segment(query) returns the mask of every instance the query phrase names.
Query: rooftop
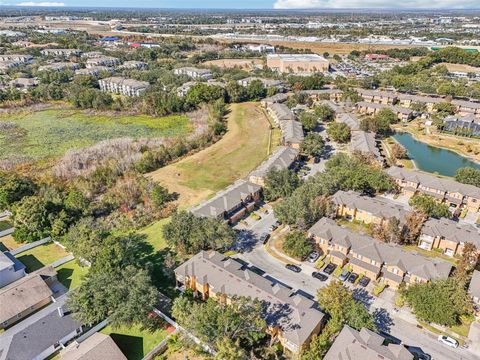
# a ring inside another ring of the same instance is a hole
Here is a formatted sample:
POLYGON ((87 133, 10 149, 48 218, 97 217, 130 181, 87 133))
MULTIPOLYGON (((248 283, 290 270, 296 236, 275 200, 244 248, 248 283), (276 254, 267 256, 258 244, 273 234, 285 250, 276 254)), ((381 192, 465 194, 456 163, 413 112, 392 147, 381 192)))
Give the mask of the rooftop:
POLYGON ((113 360, 124 360, 128 359, 123 354, 110 336, 97 332, 79 344, 75 343, 66 348, 65 352, 61 356, 61 360, 106 360, 104 359, 113 360))

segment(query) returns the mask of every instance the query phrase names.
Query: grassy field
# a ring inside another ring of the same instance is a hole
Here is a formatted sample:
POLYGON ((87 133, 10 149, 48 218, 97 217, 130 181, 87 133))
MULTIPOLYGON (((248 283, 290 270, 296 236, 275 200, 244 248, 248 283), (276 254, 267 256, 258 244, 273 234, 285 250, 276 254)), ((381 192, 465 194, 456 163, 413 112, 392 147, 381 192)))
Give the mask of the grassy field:
POLYGON ((163 329, 160 329, 153 332, 146 330, 142 330, 140 326, 122 327, 114 330, 110 325, 100 331, 105 334, 110 335, 124 354, 129 360, 140 360, 159 343, 168 335, 167 331, 163 329))
POLYGON ((17 248, 23 245, 23 244, 16 242, 12 236, 13 235, 6 235, 8 236, 1 237, 0 240, 0 249, 2 246, 6 249, 3 249, 3 251, 16 249, 17 248))
POLYGON ((191 131, 192 127, 187 116, 176 115, 158 118, 142 115, 135 116, 97 115, 92 115, 76 110, 46 110, 42 111, 4 115, 0 117, 0 121, 7 121, 15 123, 18 127, 0 133, 0 160, 16 155, 24 156, 30 159, 40 159, 48 157, 61 155, 68 149, 85 147, 103 140, 124 137, 138 138, 143 137, 173 137, 185 134, 191 131))
POLYGON ((37 270, 58 260, 68 255, 68 254, 65 250, 54 243, 51 242, 46 244, 38 246, 32 249, 22 252, 15 257, 26 266, 27 272, 31 272, 37 270))
POLYGON ((231 184, 236 180, 244 177, 261 163, 268 155, 270 125, 262 111, 257 107, 257 103, 232 104, 228 120, 228 131, 220 141, 205 149, 176 163, 169 165, 147 175, 167 187, 170 191, 178 193, 181 207, 188 207, 197 203, 231 184))
POLYGON ((66 287, 70 290, 75 288, 79 286, 83 280, 83 277, 88 273, 88 267, 84 267, 79 265, 75 259, 66 263, 55 268, 57 272, 57 277, 60 282, 66 287))

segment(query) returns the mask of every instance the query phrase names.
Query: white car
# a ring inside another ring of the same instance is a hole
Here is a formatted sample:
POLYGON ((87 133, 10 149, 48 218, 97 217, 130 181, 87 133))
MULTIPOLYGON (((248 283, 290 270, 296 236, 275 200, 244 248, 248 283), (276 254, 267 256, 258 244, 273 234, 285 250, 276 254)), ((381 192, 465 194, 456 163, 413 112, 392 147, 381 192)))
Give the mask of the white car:
POLYGON ((441 335, 438 337, 438 341, 448 346, 455 348, 457 348, 459 344, 458 343, 456 340, 448 336, 441 335))

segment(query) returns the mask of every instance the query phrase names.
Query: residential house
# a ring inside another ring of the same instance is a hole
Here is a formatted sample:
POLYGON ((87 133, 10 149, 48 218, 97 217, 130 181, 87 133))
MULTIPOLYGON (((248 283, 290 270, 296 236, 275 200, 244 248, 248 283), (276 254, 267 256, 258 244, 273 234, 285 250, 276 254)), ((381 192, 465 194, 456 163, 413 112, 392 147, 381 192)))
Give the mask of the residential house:
POLYGON ((460 183, 456 181, 437 177, 433 175, 413 170, 408 170, 404 168, 392 167, 386 171, 393 178, 403 193, 408 196, 412 196, 419 193, 428 195, 433 197, 439 201, 448 204, 451 208, 458 209, 466 208, 470 211, 476 212, 480 211, 480 188, 470 185, 460 183))
POLYGON ((41 50, 41 54, 45 56, 50 56, 67 58, 71 56, 80 56, 82 53, 82 51, 78 49, 43 49, 45 50, 41 50))
POLYGON ((65 344, 82 333, 82 324, 73 318, 73 314, 65 308, 66 294, 63 297, 57 298, 55 303, 49 305, 0 334, 0 360, 39 360, 47 358, 51 355, 63 348, 65 344))
POLYGON ((329 68, 329 61, 322 56, 315 54, 269 54, 267 57, 267 67, 275 71, 283 73, 301 73, 309 74, 319 72, 328 72, 329 68))
POLYGON ((429 251, 439 249, 447 256, 462 255, 465 243, 471 243, 476 246, 477 249, 480 249, 480 234, 477 228, 472 225, 466 224, 461 224, 449 219, 443 218, 438 219, 430 218, 424 224, 420 234, 418 247, 429 251))
POLYGON ((383 197, 373 197, 362 195, 359 193, 352 191, 344 191, 340 190, 335 193, 331 199, 336 208, 336 216, 342 217, 352 221, 354 220, 362 222, 366 224, 385 224, 389 219, 396 218, 401 222, 405 222, 405 217, 408 213, 404 207, 393 201, 383 197))
POLYGON ((474 270, 471 280, 469 285, 468 292, 472 298, 472 299, 476 305, 480 305, 480 271, 476 270, 474 270))
POLYGON ((383 109, 390 109, 397 117, 401 121, 407 121, 413 118, 413 111, 410 109, 392 105, 388 104, 362 101, 356 104, 356 108, 360 113, 364 113, 370 115, 374 115, 383 109))
POLYGON ((417 103, 420 104, 425 105, 425 107, 428 112, 432 112, 435 105, 446 101, 443 98, 439 97, 424 96, 398 93, 397 96, 398 101, 397 104, 402 107, 411 108, 412 105, 417 103))
POLYGON ((126 357, 118 347, 115 342, 110 336, 98 332, 81 342, 76 341, 71 344, 61 352, 60 360, 127 360, 126 357))
POLYGON ((315 240, 319 247, 329 258, 332 263, 341 266, 348 265, 353 272, 367 276, 374 280, 380 279, 395 290, 404 282, 408 285, 437 279, 448 278, 452 269, 452 264, 446 261, 424 257, 414 252, 405 251, 399 246, 378 241, 365 234, 357 233, 339 225, 333 219, 322 218, 308 230, 308 235, 315 240))
POLYGON ((114 69, 104 66, 96 66, 94 67, 87 68, 81 69, 79 69, 75 71, 75 75, 99 77, 103 72, 112 73, 114 69))
POLYGON ((460 100, 455 100, 455 99, 451 101, 451 103, 456 106, 458 114, 463 116, 470 115, 474 115, 478 117, 480 117, 480 104, 479 102, 475 102, 460 100))
POLYGON ((27 64, 32 62, 34 58, 33 57, 32 55, 20 54, 0 54, 0 62, 8 62, 23 63, 27 64))
POLYGON ((57 71, 59 72, 67 70, 76 70, 80 68, 79 64, 75 63, 67 62, 56 62, 54 63, 53 63, 41 66, 38 69, 38 71, 57 71))
POLYGON ((283 93, 279 93, 272 96, 265 98, 261 100, 261 105, 266 108, 272 104, 277 103, 282 103, 288 100, 288 95, 283 93))
POLYGON ((213 78, 213 75, 210 70, 206 69, 202 69, 193 67, 184 67, 180 68, 174 69, 174 74, 177 75, 186 75, 192 78, 197 79, 204 80, 208 80, 213 78))
POLYGON ((18 78, 10 81, 9 84, 10 87, 15 88, 22 90, 27 90, 34 87, 38 86, 39 82, 38 83, 38 78, 18 78))
POLYGON ((53 292, 45 281, 48 280, 50 284, 52 279, 56 279, 56 271, 51 267, 46 267, 40 272, 32 273, 0 289, 0 302, 2 305, 0 308, 0 329, 12 326, 12 325, 48 304, 52 301, 53 292))
POLYGON ((301 122, 294 120, 285 120, 280 122, 280 126, 282 135, 282 144, 296 149, 299 149, 304 139, 304 135, 303 128, 301 122))
POLYGON ((267 105, 266 110, 269 116, 273 119, 276 124, 280 124, 281 121, 297 120, 295 115, 288 106, 282 103, 272 103, 267 105))
POLYGON ((148 64, 144 62, 140 61, 125 61, 120 67, 119 65, 119 69, 132 69, 141 70, 146 69, 148 68, 148 64))
POLYGON ((458 135, 469 136, 473 136, 480 137, 480 118, 473 114, 469 114, 464 116, 458 115, 454 115, 448 116, 444 118, 444 125, 443 130, 451 132, 458 135))
POLYGON ((254 171, 250 173, 249 177, 249 181, 253 183, 257 184, 261 186, 265 186, 265 179, 268 173, 272 170, 278 170, 289 169, 296 160, 298 158, 299 152, 298 150, 291 147, 279 146, 273 154, 258 167, 254 171))
POLYGON ((119 64, 120 64, 120 59, 116 58, 117 57, 105 56, 101 56, 103 57, 99 57, 89 58, 86 62, 86 68, 90 68, 100 66, 113 67, 119 64))
POLYGON ((110 78, 100 79, 99 82, 100 90, 107 92, 111 92, 124 95, 125 96, 139 96, 148 88, 150 84, 145 81, 141 81, 119 77, 108 77, 110 78))
POLYGON ((328 100, 337 102, 341 101, 341 98, 343 94, 343 91, 339 89, 322 89, 318 90, 304 90, 300 91, 300 94, 303 94, 311 98, 315 101, 328 100))
POLYGON ((356 131, 360 130, 360 122, 358 118, 355 114, 347 112, 337 112, 336 110, 335 117, 335 121, 342 123, 345 123, 352 131, 356 131))
POLYGON ((397 95, 395 92, 375 90, 363 89, 356 89, 358 94, 362 97, 365 102, 380 104, 387 105, 394 105, 397 100, 397 95))
POLYGON ((369 157, 378 164, 382 166, 384 165, 385 161, 379 150, 377 146, 377 142, 375 138, 375 133, 371 132, 359 131, 352 131, 351 136, 350 152, 359 152, 369 157))
POLYGON ((262 83, 263 87, 268 88, 275 87, 283 90, 284 86, 284 85, 283 81, 279 80, 262 78, 256 77, 246 77, 248 78, 241 79, 237 81, 238 84, 244 87, 246 87, 250 85, 253 81, 259 81, 262 83))
POLYGON ((0 74, 6 74, 8 71, 9 70, 20 66, 24 64, 23 63, 18 61, 0 61, 0 74))
POLYGON ((174 270, 178 288, 193 290, 195 295, 204 299, 210 298, 227 303, 231 302, 232 297, 245 296, 261 300, 264 305, 264 317, 268 326, 268 330, 272 337, 278 339, 283 346, 294 354, 300 353, 310 341, 313 335, 318 333, 324 325, 324 314, 318 309, 318 304, 299 293, 293 293, 290 289, 257 274, 244 265, 217 252, 206 252, 202 251, 184 263, 174 270))
POLYGON ((26 275, 25 269, 25 265, 24 265, 12 255, 8 252, 0 252, 0 288, 4 288, 3 287, 18 280, 26 275))
POLYGON ((177 96, 182 97, 186 96, 192 87, 199 83, 195 81, 190 81, 183 84, 179 87, 177 89, 177 96))
POLYGON ((92 52, 87 52, 82 54, 83 59, 84 58, 89 58, 87 59, 102 57, 104 56, 103 52, 99 51, 90 51, 92 52))
POLYGON ((375 359, 394 360, 414 360, 414 355, 407 350, 402 344, 396 344, 388 342, 381 336, 370 330, 363 328, 359 331, 356 330, 347 325, 345 325, 337 337, 328 351, 323 358, 323 360, 371 360, 375 359))
POLYGON ((197 217, 209 217, 223 219, 228 222, 235 223, 243 217, 248 212, 252 211, 254 208, 256 203, 260 201, 262 186, 243 180, 238 180, 232 185, 228 187, 224 190, 218 193, 212 198, 203 202, 189 211, 197 217))

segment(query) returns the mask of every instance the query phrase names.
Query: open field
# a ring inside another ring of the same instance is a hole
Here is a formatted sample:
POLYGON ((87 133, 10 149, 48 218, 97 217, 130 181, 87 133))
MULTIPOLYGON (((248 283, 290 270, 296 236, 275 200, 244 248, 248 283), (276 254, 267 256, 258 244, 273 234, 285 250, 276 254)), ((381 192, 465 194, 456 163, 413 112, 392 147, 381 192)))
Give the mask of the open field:
POLYGON ((27 272, 31 272, 37 270, 54 262, 68 255, 68 253, 62 248, 52 242, 44 244, 23 252, 17 255, 16 258, 26 266, 27 272))
POLYGON ((57 272, 57 277, 60 282, 66 287, 70 290, 75 288, 79 286, 83 280, 83 277, 88 273, 88 267, 84 267, 79 265, 76 260, 72 260, 68 262, 55 268, 57 272))
POLYGON ((438 65, 445 65, 450 72, 463 72, 470 73, 468 72, 476 73, 480 73, 480 68, 467 65, 463 64, 445 63, 441 63, 438 65))
POLYGON ((209 147, 180 161, 148 174, 152 179, 167 187, 169 191, 179 193, 178 201, 182 208, 191 206, 233 183, 236 180, 244 177, 261 163, 268 155, 270 125, 262 111, 257 107, 257 103, 243 103, 241 104, 233 104, 228 119, 228 131, 221 140, 209 147))
POLYGON ((153 332, 145 329, 142 330, 139 325, 134 325, 136 326, 123 327, 115 329, 110 326, 105 327, 101 332, 105 334, 110 335, 117 345, 128 359, 129 360, 140 360, 169 334, 165 329, 159 329, 153 332))
POLYGON ((51 109, 41 111, 10 114, 0 116, 0 123, 6 121, 14 123, 15 127, 0 132, 0 159, 5 159, 14 156, 20 156, 35 160, 53 156, 61 155, 69 149, 85 147, 107 139, 126 137, 138 138, 143 137, 173 137, 186 134, 193 130, 188 117, 178 115, 156 118, 144 115, 129 116, 107 115, 93 115, 77 110, 67 110, 51 109))
POLYGON ((251 70, 257 65, 263 65, 263 59, 251 59, 224 59, 212 60, 204 62, 203 65, 210 66, 210 65, 217 66, 223 68, 239 68, 247 70, 251 70))

